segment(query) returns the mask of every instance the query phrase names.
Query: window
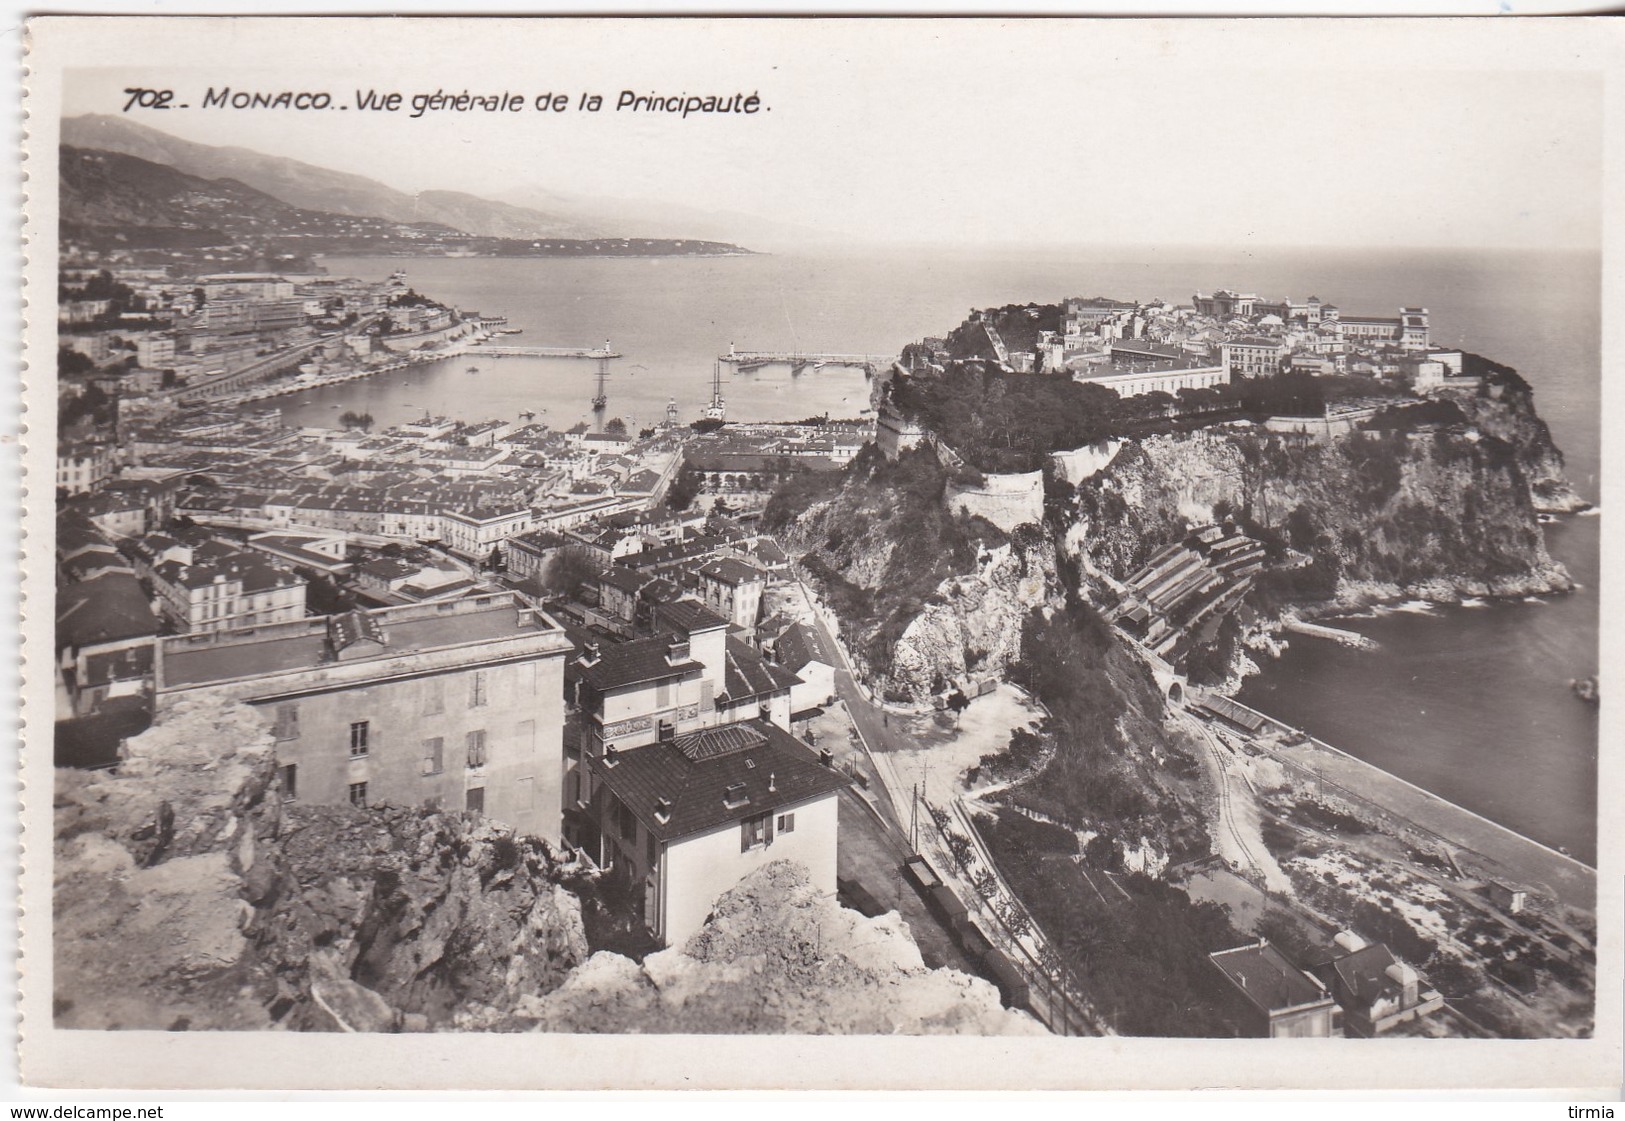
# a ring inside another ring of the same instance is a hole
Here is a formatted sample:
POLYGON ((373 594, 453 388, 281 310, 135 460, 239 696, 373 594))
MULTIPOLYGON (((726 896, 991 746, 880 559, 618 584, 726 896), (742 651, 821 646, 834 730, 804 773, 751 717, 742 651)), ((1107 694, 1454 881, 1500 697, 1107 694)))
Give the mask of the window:
POLYGON ((772 841, 771 814, 763 814, 741 820, 741 852, 747 852, 754 848, 766 845, 772 841))
POLYGON ((673 687, 671 681, 659 681, 656 686, 656 706, 660 709, 670 708, 673 703, 673 687))
POLYGON ((369 721, 364 721, 350 723, 350 754, 352 758, 367 756, 369 749, 369 721))
POLYGON ((422 715, 436 715, 444 712, 444 681, 439 678, 431 678, 424 681, 422 715))
POLYGON ((793 832, 795 827, 795 813, 778 814, 776 826, 777 832, 781 834, 793 832))
POLYGON ((275 722, 273 731, 274 737, 277 741, 293 740, 299 738, 298 706, 294 704, 278 704, 275 709, 275 722))
POLYGON ((475 671, 470 681, 470 691, 469 708, 484 707, 487 703, 486 682, 486 671, 475 671))
POLYGON ((467 789, 465 793, 465 811, 472 813, 483 814, 485 807, 485 789, 481 787, 473 787, 467 789))
POLYGON ((367 782, 349 783, 348 791, 349 801, 352 806, 363 808, 367 808, 367 782))
POLYGON ((486 734, 483 729, 468 732, 466 738, 467 760, 467 767, 476 768, 484 766, 487 760, 486 743, 486 734))
POLYGON ((297 799, 297 764, 285 764, 278 769, 283 800, 288 803, 297 799))
POLYGON ((424 766, 423 773, 427 775, 438 774, 444 770, 444 737, 434 737, 423 740, 424 766))
POLYGON ((612 817, 615 828, 620 836, 630 841, 635 840, 637 833, 637 819, 630 809, 624 802, 617 798, 614 802, 612 809, 612 817))

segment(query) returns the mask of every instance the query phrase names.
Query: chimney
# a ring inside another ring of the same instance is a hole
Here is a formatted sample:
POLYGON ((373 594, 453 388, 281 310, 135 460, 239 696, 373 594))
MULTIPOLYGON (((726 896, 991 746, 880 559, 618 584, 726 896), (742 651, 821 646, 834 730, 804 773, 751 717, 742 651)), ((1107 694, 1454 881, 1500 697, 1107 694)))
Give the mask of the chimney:
POLYGON ((579 663, 584 666, 591 666, 596 664, 600 657, 600 644, 595 641, 585 643, 579 663))
POLYGON ((826 767, 833 768, 834 764, 834 755, 831 749, 826 747, 820 753, 820 762, 826 767))
POLYGON ((1385 968, 1385 974, 1399 986, 1401 991, 1400 1009, 1414 1008, 1418 1001, 1418 976, 1415 970, 1407 964, 1397 961, 1385 968))
POLYGON ((603 758, 605 768, 612 768, 618 763, 618 749, 613 743, 606 745, 603 758))
POLYGON ((668 662, 673 666, 689 660, 691 655, 689 638, 684 637, 675 637, 668 643, 668 662))
POLYGON ((776 793, 776 772, 770 772, 768 788, 769 793, 776 793))

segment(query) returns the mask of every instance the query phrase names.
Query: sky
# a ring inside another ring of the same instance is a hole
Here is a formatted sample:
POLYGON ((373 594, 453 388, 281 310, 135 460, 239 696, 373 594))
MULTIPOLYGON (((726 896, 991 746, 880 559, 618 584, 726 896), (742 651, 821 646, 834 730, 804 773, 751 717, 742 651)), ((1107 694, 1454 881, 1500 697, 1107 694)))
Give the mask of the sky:
POLYGON ((715 211, 737 211, 866 243, 1015 246, 1084 244, 1597 247, 1601 229, 1603 85, 1600 76, 1500 42, 1464 45, 1459 36, 1325 23, 1287 35, 1287 23, 1256 31, 1237 21, 1183 22, 1164 35, 1123 21, 582 21, 559 24, 371 22, 275 29, 284 40, 273 50, 262 25, 211 26, 196 40, 172 36, 145 49, 87 50, 64 82, 62 113, 122 112, 128 87, 173 88, 187 111, 129 110, 130 118, 201 143, 236 144, 370 177, 402 190, 453 189, 490 197, 535 189, 589 197, 644 198, 715 211), (357 90, 523 93, 523 113, 374 113, 353 108, 357 90), (619 93, 760 95, 760 113, 681 117, 615 110, 619 93), (344 112, 201 109, 206 89, 328 91, 344 112), (536 113, 536 94, 603 94, 602 112, 536 113))

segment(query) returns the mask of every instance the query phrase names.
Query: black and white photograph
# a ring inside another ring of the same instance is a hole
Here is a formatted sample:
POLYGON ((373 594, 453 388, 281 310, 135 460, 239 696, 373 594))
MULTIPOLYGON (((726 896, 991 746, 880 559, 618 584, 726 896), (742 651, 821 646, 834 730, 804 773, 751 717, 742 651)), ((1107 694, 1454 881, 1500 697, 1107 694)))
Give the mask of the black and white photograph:
POLYGON ((393 19, 36 17, 28 27, 23 1072, 50 1085, 631 1089, 673 1084, 680 1054, 715 1088, 1618 1086, 1620 894, 1610 707, 1620 683, 1602 637, 1605 359, 1617 365, 1618 176, 1605 122, 1620 111, 1621 29, 1591 20, 393 19), (478 1037, 497 1080, 413 1059, 478 1037))

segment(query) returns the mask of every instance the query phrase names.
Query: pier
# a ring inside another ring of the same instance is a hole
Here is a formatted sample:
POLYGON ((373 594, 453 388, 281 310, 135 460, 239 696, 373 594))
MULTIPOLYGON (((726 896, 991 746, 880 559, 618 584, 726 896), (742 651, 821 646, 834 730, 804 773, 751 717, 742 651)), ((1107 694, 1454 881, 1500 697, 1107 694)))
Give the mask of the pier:
POLYGON ((1369 637, 1351 630, 1327 626, 1298 619, 1290 619, 1283 624, 1284 629, 1296 633, 1328 640, 1350 648, 1368 650, 1378 649, 1378 643, 1369 637))
POLYGON ((888 367, 898 359, 895 355, 786 351, 740 350, 731 346, 729 351, 719 356, 719 361, 745 370, 771 364, 790 365, 795 373, 808 366, 826 365, 865 368, 873 371, 888 367))
POLYGON ((598 360, 620 358, 622 354, 606 348, 592 348, 470 345, 455 353, 471 356, 516 357, 543 357, 593 359, 598 360))

